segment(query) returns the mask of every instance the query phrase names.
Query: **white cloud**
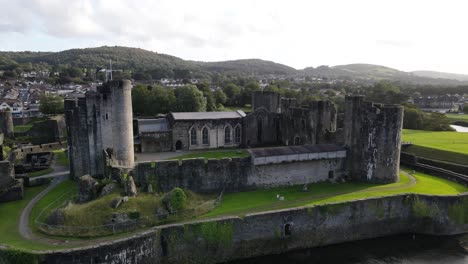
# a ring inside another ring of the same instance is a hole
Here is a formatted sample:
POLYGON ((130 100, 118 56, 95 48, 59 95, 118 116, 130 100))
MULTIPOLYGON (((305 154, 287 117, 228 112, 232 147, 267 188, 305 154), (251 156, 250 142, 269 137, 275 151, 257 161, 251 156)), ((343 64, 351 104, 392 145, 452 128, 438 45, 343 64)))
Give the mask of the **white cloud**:
POLYGON ((0 16, 0 49, 52 50, 101 45, 129 45, 190 59, 207 61, 246 58, 261 58, 287 64, 297 68, 324 64, 331 65, 362 62, 380 64, 405 70, 426 69, 468 73, 468 55, 465 51, 468 41, 464 26, 468 24, 468 17, 464 13, 468 6, 463 0, 444 1, 364 0, 351 1, 345 0, 293 0, 289 1, 271 0, 240 0, 236 1, 202 0, 75 0, 71 1, 53 0, 0 0, 1 11, 0 16))

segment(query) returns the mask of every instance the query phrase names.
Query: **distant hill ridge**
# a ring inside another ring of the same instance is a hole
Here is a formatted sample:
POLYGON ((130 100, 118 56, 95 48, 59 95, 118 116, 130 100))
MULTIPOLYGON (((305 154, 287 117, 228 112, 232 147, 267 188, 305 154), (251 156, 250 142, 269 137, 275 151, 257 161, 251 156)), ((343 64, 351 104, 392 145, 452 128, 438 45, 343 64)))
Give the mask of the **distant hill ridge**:
POLYGON ((63 64, 75 67, 88 68, 105 67, 111 59, 115 69, 135 70, 156 69, 163 72, 178 69, 188 70, 202 75, 214 73, 219 73, 252 77, 256 76, 264 77, 268 75, 297 76, 304 76, 334 78, 348 78, 372 81, 384 80, 405 82, 417 84, 452 85, 468 84, 468 75, 437 72, 431 71, 422 71, 406 72, 380 65, 366 64, 350 64, 346 65, 310 67, 300 70, 286 65, 259 59, 246 59, 212 62, 206 62, 185 60, 174 56, 150 51, 138 48, 116 46, 114 47, 104 46, 95 48, 73 49, 57 52, 0 52, 0 60, 5 62, 12 61, 19 63, 45 63, 52 66, 63 64))

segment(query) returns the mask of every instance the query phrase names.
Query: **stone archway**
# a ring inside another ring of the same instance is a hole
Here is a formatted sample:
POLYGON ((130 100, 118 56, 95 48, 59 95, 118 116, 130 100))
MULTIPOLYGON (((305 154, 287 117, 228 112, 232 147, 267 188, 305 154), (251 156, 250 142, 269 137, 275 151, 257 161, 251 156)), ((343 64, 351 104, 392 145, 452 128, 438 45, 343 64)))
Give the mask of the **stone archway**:
POLYGON ((177 151, 178 150, 182 150, 182 142, 179 140, 178 140, 175 145, 177 151))

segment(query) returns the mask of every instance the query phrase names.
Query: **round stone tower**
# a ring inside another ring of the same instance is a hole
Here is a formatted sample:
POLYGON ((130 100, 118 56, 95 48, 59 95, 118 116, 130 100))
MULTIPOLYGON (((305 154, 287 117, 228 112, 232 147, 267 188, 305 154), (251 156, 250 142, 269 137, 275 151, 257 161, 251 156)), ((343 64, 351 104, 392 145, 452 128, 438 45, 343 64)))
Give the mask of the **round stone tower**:
POLYGON ((113 148, 115 165, 119 167, 130 168, 134 168, 134 153, 133 130, 133 123, 131 91, 132 87, 130 80, 122 80, 120 81, 111 81, 110 83, 112 94, 112 126, 113 148))
POLYGON ((0 111, 0 133, 4 133, 6 137, 7 136, 10 137, 14 135, 13 124, 13 120, 11 111, 7 110, 5 111, 0 111))

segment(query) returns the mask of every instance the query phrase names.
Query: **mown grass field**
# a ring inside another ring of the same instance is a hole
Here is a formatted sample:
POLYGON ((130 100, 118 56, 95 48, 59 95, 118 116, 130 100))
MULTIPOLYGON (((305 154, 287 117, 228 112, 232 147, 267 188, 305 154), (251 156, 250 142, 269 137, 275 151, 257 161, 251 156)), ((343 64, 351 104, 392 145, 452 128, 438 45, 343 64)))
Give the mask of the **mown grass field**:
POLYGON ((231 149, 227 150, 207 151, 196 152, 187 154, 186 154, 172 158, 172 160, 176 160, 192 158, 200 158, 211 159, 232 158, 239 158, 248 157, 249 155, 248 151, 244 149, 231 149))
POLYGON ((424 147, 465 154, 468 154, 468 133, 454 132, 443 132, 431 131, 413 130, 403 129, 403 136, 402 140, 406 142, 410 142, 416 145, 424 147))
POLYGON ((414 145, 410 146, 407 146, 401 149, 405 152, 416 155, 416 156, 430 159, 437 160, 465 165, 468 165, 468 154, 464 154, 456 152, 447 151, 431 148, 414 145))
POLYGON ((244 215, 248 213, 292 207, 323 204, 334 202, 341 202, 367 198, 387 196, 406 193, 445 195, 452 195, 467 192, 468 188, 450 181, 418 172, 414 176, 416 179, 416 184, 412 185, 410 179, 405 174, 401 173, 399 182, 390 184, 381 185, 365 183, 349 183, 335 184, 324 182, 320 183, 310 184, 308 192, 302 192, 302 186, 296 186, 284 188, 278 188, 238 193, 225 194, 221 205, 211 212, 202 217, 211 217, 223 215, 244 215), (281 201, 276 198, 277 194, 284 197, 284 201, 281 201))
POLYGON ((446 114, 446 115, 448 118, 452 123, 456 121, 464 121, 468 122, 468 114, 462 114, 464 115, 456 114, 446 114))

